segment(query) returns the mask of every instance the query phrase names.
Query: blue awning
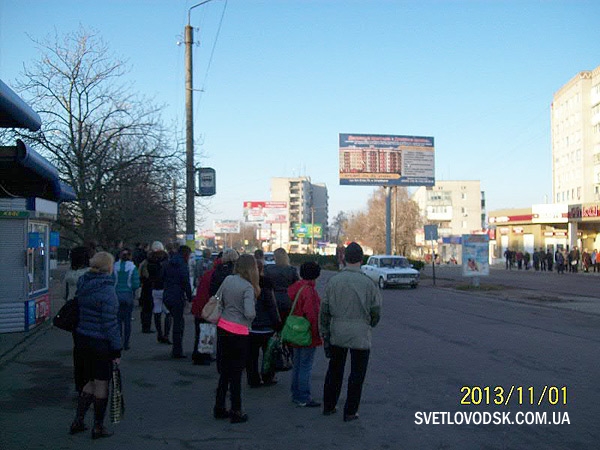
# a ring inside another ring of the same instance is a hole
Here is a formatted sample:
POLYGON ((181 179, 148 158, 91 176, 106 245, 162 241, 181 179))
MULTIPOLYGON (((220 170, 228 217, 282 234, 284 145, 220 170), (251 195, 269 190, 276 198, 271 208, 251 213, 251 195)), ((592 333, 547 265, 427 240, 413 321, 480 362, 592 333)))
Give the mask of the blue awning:
POLYGON ((0 128, 26 128, 32 131, 38 131, 41 127, 41 117, 0 79, 0 128))
POLYGON ((72 187, 60 180, 57 169, 47 160, 20 140, 17 140, 17 145, 13 147, 0 147, 0 185, 4 188, 0 190, 0 197, 10 196, 27 197, 37 197, 57 202, 64 201, 72 201, 77 198, 72 187))

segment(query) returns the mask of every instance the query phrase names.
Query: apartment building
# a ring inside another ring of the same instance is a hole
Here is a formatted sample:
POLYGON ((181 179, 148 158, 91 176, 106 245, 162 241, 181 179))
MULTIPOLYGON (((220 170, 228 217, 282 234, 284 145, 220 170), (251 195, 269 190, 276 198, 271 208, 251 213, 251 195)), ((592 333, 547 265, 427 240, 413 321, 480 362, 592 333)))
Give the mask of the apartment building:
POLYGON ((288 202, 289 213, 288 222, 279 227, 275 227, 273 231, 275 238, 275 242, 280 242, 284 248, 298 247, 294 250, 297 250, 312 243, 312 239, 306 237, 296 238, 293 231, 296 224, 320 224, 325 238, 328 221, 328 194, 326 185, 321 183, 312 184, 310 177, 277 177, 271 179, 271 200, 288 202))
MULTIPOLYGON (((485 215, 485 201, 484 194, 481 189, 479 180, 451 180, 443 181, 437 180, 434 186, 421 186, 414 193, 412 198, 419 206, 424 224, 434 224, 438 226, 438 235, 442 242, 436 250, 444 262, 452 257, 459 259, 458 237, 464 234, 469 234, 482 231, 485 227, 486 220, 485 215)), ((424 235, 422 231, 417 234, 417 245, 422 247, 422 252, 427 254, 430 250, 430 243, 424 241, 424 235)))
POLYGON ((580 72, 555 93, 551 107, 551 123, 553 194, 553 202, 568 204, 568 226, 569 244, 585 247, 596 248, 600 245, 600 65, 593 70, 580 72))
POLYGON ((551 110, 552 155, 553 180, 553 198, 555 203, 586 203, 600 200, 600 66, 593 70, 580 72, 554 94, 551 110))

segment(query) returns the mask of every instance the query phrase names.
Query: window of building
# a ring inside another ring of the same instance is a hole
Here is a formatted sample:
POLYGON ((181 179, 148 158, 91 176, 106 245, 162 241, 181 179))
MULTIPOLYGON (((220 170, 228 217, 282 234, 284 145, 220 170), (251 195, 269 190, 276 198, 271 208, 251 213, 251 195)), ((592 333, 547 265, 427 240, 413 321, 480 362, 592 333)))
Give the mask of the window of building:
POLYGON ((462 221, 462 228, 465 229, 467 228, 467 221, 462 221))
POLYGON ((560 193, 557 193, 556 196, 556 202, 559 203, 560 201, 560 193))
POLYGON ((577 200, 580 200, 581 198, 581 187, 577 187, 577 200))
POLYGON ((461 198, 462 200, 466 200, 467 198, 467 194, 468 193, 465 192, 461 193, 461 198))

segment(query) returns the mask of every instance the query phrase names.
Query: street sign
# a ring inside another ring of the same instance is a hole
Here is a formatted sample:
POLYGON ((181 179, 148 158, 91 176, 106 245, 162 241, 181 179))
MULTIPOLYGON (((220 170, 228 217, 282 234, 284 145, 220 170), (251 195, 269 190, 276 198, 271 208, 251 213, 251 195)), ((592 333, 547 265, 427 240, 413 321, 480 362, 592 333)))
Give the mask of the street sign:
POLYGON ((216 194, 216 173, 214 169, 210 168, 198 168, 198 181, 199 187, 198 196, 212 196, 216 194))
POLYGON ((424 228, 425 240, 427 241, 438 240, 438 229, 437 225, 425 225, 424 228))

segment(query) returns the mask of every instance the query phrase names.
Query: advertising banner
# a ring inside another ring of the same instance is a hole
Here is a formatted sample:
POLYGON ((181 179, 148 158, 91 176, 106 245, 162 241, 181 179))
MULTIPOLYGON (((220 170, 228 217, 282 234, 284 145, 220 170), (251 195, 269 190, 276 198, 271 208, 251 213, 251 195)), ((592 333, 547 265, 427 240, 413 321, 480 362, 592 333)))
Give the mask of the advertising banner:
POLYGON ((476 234, 474 235, 462 235, 462 270, 463 276, 468 277, 489 276, 489 236, 486 234, 476 234))
POLYGON ((318 238, 316 239, 322 238, 322 224, 299 223, 295 223, 293 227, 293 235, 297 238, 318 238))
POLYGON ((245 222, 254 223, 286 223, 288 219, 288 206, 286 201, 246 201, 243 205, 243 214, 245 222))
POLYGON ((213 221, 213 229, 214 233, 221 233, 225 234, 234 233, 240 233, 240 220, 221 220, 219 221, 213 221))
POLYGON ((341 185, 386 186, 433 186, 435 182, 434 157, 434 137, 428 137, 388 135, 346 134, 339 134, 339 173, 341 185))

